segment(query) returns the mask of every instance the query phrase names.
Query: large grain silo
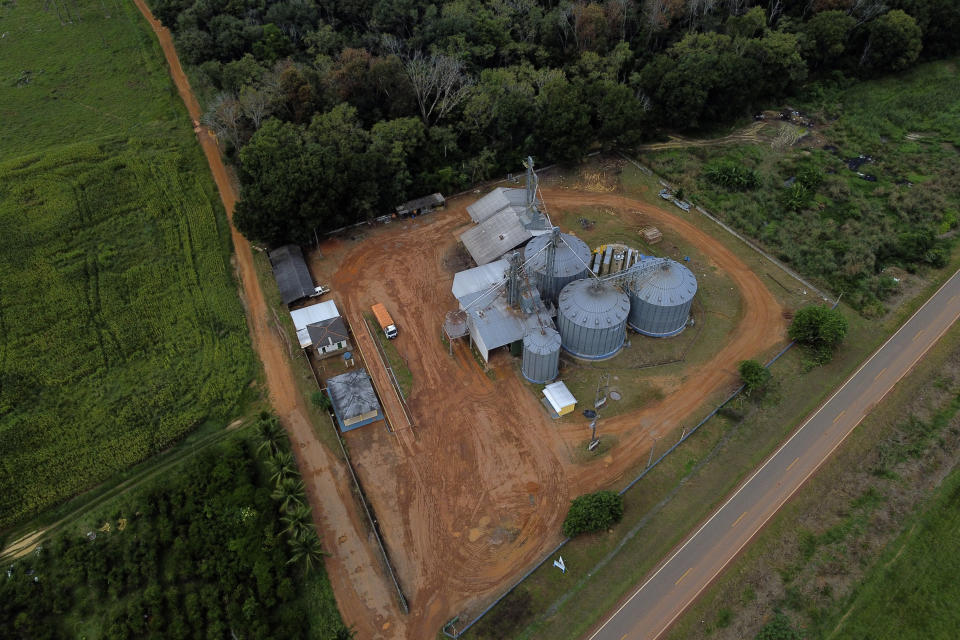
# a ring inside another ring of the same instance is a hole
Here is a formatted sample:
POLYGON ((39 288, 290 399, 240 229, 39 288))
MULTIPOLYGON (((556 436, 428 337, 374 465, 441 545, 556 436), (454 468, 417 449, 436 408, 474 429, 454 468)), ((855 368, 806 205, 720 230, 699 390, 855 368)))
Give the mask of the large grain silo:
POLYGON ((697 283, 693 274, 683 264, 670 260, 664 260, 661 266, 639 278, 628 287, 631 309, 628 322, 632 328, 642 334, 654 337, 666 337, 680 333, 686 325, 689 317, 692 302, 697 290, 697 283))
POLYGON ((625 339, 625 324, 630 311, 629 297, 610 283, 599 282, 591 278, 570 282, 559 295, 557 322, 563 348, 574 356, 587 359, 601 359, 615 355, 622 346, 625 339))
POLYGON ((532 328, 523 336, 522 375, 532 383, 542 384, 550 382, 558 376, 559 355, 561 347, 561 339, 559 333, 551 326, 532 328))
POLYGON ((537 287, 543 300, 556 304, 560 292, 569 282, 586 277, 592 256, 588 245, 574 235, 562 233, 555 227, 551 233, 534 237, 526 246, 524 252, 524 260, 527 264, 527 272, 535 278, 537 287), (552 268, 549 266, 552 260, 552 268))

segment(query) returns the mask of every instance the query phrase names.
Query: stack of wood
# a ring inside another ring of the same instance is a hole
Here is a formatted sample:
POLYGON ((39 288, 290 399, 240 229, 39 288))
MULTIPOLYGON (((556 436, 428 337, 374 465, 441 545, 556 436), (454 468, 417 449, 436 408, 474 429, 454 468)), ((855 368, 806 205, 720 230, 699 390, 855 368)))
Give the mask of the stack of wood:
POLYGON ((662 234, 659 229, 653 226, 646 226, 641 229, 641 232, 645 240, 649 244, 656 244, 662 240, 662 234))

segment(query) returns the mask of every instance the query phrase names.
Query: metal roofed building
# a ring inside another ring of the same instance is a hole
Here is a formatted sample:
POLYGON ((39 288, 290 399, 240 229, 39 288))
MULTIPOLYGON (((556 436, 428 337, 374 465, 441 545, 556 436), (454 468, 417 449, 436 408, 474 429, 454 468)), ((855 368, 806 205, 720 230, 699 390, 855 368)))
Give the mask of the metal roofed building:
POLYGON ((570 413, 575 409, 576 399, 568 389, 563 381, 558 381, 548 385, 544 388, 543 393, 551 408, 559 417, 570 413))
POLYGON ((500 283, 505 279, 509 266, 508 260, 498 260, 474 268, 461 271, 455 274, 451 290, 453 295, 461 304, 461 309, 465 307, 477 297, 470 294, 481 293, 500 283), (465 298, 469 301, 464 302, 465 298))
POLYGON ((309 347, 312 343, 307 327, 312 324, 319 323, 340 316, 339 310, 332 299, 312 305, 290 311, 290 315, 295 327, 301 348, 309 347))
POLYGON ((467 211, 473 221, 478 224, 482 223, 493 216, 508 209, 519 215, 526 209, 526 189, 498 187, 472 204, 467 207, 467 211))
POLYGON ((360 368, 337 376, 332 377, 327 380, 327 392, 332 404, 341 432, 349 431, 384 418, 370 378, 365 369, 360 368))
POLYGON ((348 331, 342 318, 338 316, 312 324, 306 326, 312 346, 316 348, 318 357, 323 358, 348 348, 348 331))
POLYGON ((315 286, 304 258, 302 250, 298 245, 291 244, 282 246, 269 252, 269 258, 277 285, 284 303, 288 305, 298 300, 315 294, 315 286))
POLYGON ((460 235, 460 240, 478 265, 483 265, 498 259, 507 252, 532 238, 534 234, 524 226, 518 214, 511 209, 505 209, 460 235))
POLYGON ((425 213, 435 208, 445 206, 445 197, 440 192, 408 201, 396 207, 397 214, 403 216, 413 213, 425 213))

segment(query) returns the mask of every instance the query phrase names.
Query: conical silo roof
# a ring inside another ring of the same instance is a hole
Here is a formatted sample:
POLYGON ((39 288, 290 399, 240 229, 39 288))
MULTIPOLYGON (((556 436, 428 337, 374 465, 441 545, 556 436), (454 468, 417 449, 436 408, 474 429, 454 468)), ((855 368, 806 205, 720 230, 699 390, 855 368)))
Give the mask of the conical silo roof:
POLYGON ((591 251, 585 242, 573 235, 564 233, 560 233, 561 240, 555 250, 554 269, 553 274, 547 274, 547 261, 548 251, 543 250, 551 239, 552 235, 548 233, 534 237, 526 246, 524 252, 524 260, 529 262, 527 268, 538 273, 564 278, 577 275, 586 270, 591 258, 591 251))
POLYGON ((626 321, 630 308, 628 296, 613 286, 590 279, 572 281, 560 292, 558 310, 561 315, 578 325, 589 328, 607 328, 616 326, 626 321))
POLYGON ((654 270, 633 284, 633 295, 646 302, 660 306, 675 306, 683 304, 692 300, 697 290, 697 282, 690 270, 680 263, 670 260, 666 260, 661 267, 654 270))
POLYGON ((523 342, 523 349, 537 355, 549 355, 558 351, 561 346, 561 338, 559 333, 552 327, 544 327, 530 330, 524 335, 523 342))

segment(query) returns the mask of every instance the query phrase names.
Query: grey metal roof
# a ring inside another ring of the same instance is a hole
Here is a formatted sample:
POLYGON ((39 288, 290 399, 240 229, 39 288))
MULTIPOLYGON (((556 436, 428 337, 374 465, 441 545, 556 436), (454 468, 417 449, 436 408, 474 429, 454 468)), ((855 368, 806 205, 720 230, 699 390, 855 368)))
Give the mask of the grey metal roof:
POLYGON ((633 288, 634 295, 640 299, 653 304, 668 306, 676 306, 692 300, 697 290, 697 282, 693 274, 684 265, 672 260, 665 260, 662 267, 651 272, 645 277, 634 283, 633 288))
POLYGON ((345 420, 374 411, 379 411, 379 404, 369 376, 363 367, 327 379, 327 389, 339 417, 345 420))
POLYGON ((550 326, 540 327, 528 330, 523 337, 523 347, 525 351, 540 355, 547 355, 558 352, 561 347, 561 338, 559 334, 553 327, 551 322, 550 326))
POLYGON ((526 207, 526 189, 498 187, 472 204, 467 207, 467 211, 473 221, 479 224, 512 205, 518 207, 522 212, 526 207))
POLYGON ((469 319, 468 323, 481 337, 488 350, 509 344, 515 341, 522 339, 526 330, 524 315, 515 310, 508 305, 504 296, 500 295, 490 304, 482 304, 468 310, 469 319))
POLYGON ((328 337, 334 344, 348 338, 348 332, 342 318, 339 316, 310 324, 306 327, 312 345, 322 344, 328 344, 328 337))
POLYGON ((292 244, 279 247, 268 253, 275 278, 284 303, 289 304, 297 300, 314 294, 314 283, 304 259, 301 247, 292 244))
POLYGON ((307 329, 309 325, 340 316, 338 308, 333 300, 327 300, 325 301, 290 311, 291 318, 294 324, 301 347, 304 348, 311 345, 309 333, 307 329))
POLYGON ((495 260, 507 252, 533 237, 530 231, 525 228, 515 212, 510 209, 505 209, 472 228, 461 234, 460 239, 477 264, 483 265, 495 260))
POLYGON ((438 192, 430 195, 408 201, 396 207, 396 212, 402 214, 415 210, 424 208, 442 206, 446 203, 442 194, 438 192))
POLYGON ((505 260, 498 260, 473 268, 462 271, 455 274, 451 290, 454 296, 463 303, 463 297, 471 294, 484 291, 504 280, 510 264, 505 260))
POLYGON ((558 313, 577 325, 589 328, 603 328, 612 327, 624 322, 629 314, 630 308, 628 295, 613 286, 590 278, 570 282, 560 293, 558 305, 558 313))
MULTIPOLYGON (((561 241, 555 251, 554 274, 548 274, 557 277, 569 277, 580 273, 587 269, 591 259, 591 251, 586 243, 572 234, 561 233, 561 241)), ((526 246, 524 250, 524 260, 529 261, 527 268, 539 273, 547 273, 547 251, 541 251, 553 237, 549 234, 535 236, 526 246)))

